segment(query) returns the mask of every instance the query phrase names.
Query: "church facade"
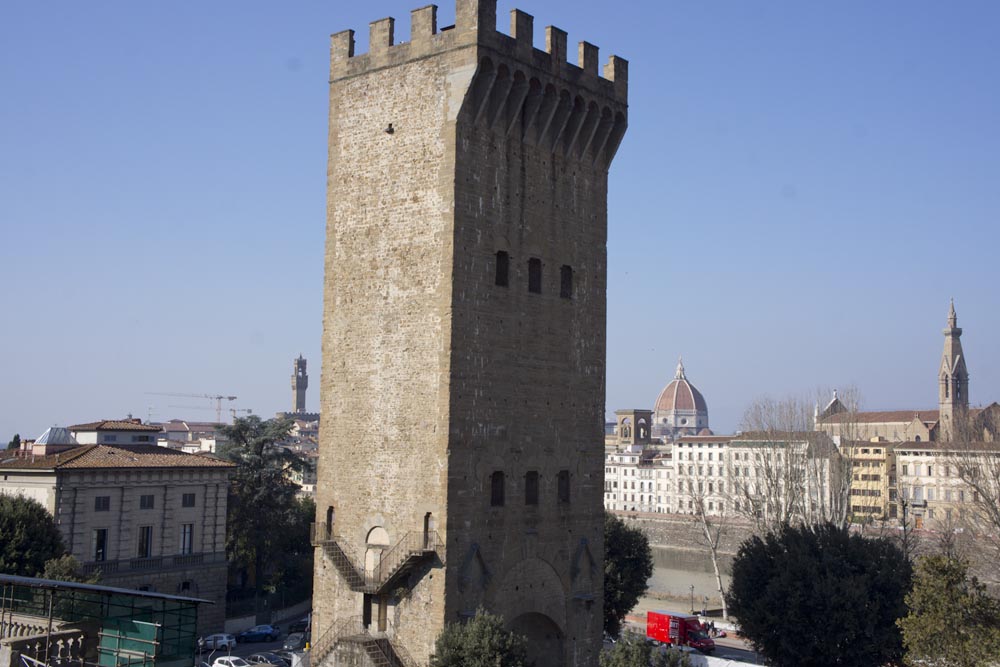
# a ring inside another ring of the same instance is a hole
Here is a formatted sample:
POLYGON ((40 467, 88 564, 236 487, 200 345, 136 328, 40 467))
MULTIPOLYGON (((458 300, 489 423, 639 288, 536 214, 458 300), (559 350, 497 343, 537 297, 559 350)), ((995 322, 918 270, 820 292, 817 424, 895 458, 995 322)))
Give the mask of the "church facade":
MULTIPOLYGON (((948 441, 954 439, 956 426, 976 422, 985 410, 969 407, 969 375, 961 338, 963 331, 957 324, 957 315, 952 301, 943 333, 945 340, 937 380, 938 410, 919 409, 884 411, 855 411, 843 402, 835 392, 831 401, 821 410, 817 410, 816 428, 833 437, 856 441, 881 440, 891 442, 909 442, 948 441)), ((994 404, 985 409, 991 413, 996 409, 994 404)))

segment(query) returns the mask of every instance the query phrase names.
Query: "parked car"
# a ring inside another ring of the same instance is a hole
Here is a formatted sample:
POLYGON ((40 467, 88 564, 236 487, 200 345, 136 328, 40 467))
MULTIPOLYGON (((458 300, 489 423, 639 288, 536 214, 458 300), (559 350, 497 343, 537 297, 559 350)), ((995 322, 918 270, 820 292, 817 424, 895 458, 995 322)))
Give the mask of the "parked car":
POLYGON ((272 652, 254 653, 245 659, 252 665, 272 665, 275 667, 291 667, 291 663, 281 656, 272 652))
POLYGON ((217 650, 221 649, 228 650, 232 650, 237 644, 237 639, 231 634, 218 633, 206 636, 198 640, 199 648, 206 650, 217 650))
POLYGON ((311 615, 307 615, 307 616, 291 623, 288 628, 289 634, 296 633, 306 633, 309 629, 310 625, 311 615))
POLYGON ((283 649, 294 651, 304 649, 306 642, 306 637, 304 633, 293 633, 288 635, 283 645, 283 649))
POLYGON ((212 667, 250 667, 249 663, 242 658, 235 656, 223 656, 218 658, 213 662, 212 667))
POLYGON ((241 642, 251 642, 274 641, 280 636, 280 630, 278 626, 264 624, 255 626, 238 634, 236 639, 241 642))
POLYGON ((275 654, 285 660, 289 666, 293 666, 297 664, 300 660, 299 661, 300 656, 293 652, 282 649, 282 650, 275 651, 275 654))

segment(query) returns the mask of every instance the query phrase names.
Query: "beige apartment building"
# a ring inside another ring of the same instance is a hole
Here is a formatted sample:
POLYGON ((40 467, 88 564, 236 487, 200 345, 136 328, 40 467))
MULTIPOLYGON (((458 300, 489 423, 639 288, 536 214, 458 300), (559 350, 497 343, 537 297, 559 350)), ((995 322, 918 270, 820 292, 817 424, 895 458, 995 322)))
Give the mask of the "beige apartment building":
POLYGON ((850 509, 852 520, 857 521, 879 520, 896 517, 896 465, 893 445, 875 437, 871 442, 855 442, 842 444, 842 448, 850 462, 850 509))
POLYGON ((693 435, 678 437, 671 448, 676 480, 674 507, 677 513, 693 514, 697 512, 696 501, 703 500, 706 514, 713 515, 724 515, 731 506, 731 501, 727 502, 728 484, 727 457, 728 447, 736 436, 693 435))
POLYGON ((941 443, 912 442, 897 444, 894 451, 897 473, 897 490, 900 501, 906 501, 915 529, 940 529, 963 526, 976 510, 975 502, 980 498, 958 475, 958 465, 983 464, 984 457, 993 456, 1000 457, 1000 443, 941 443))
POLYGON ((234 465, 207 456, 195 455, 146 444, 119 446, 94 444, 76 445, 65 429, 51 430, 39 439, 50 453, 41 455, 28 452, 0 460, 0 493, 28 496, 40 502, 54 516, 69 552, 89 571, 101 570, 101 584, 211 600, 199 611, 199 633, 223 629, 227 572, 225 548, 228 484, 234 465))

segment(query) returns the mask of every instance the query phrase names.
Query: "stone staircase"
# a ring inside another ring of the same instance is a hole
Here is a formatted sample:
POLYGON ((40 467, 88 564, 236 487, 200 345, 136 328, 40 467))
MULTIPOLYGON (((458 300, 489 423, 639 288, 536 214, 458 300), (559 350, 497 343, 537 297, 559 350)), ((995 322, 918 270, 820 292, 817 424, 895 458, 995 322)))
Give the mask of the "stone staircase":
POLYGON ((402 646, 395 643, 389 638, 389 633, 372 633, 369 628, 364 626, 362 616, 354 616, 329 629, 319 640, 314 643, 310 651, 310 664, 319 667, 340 647, 353 645, 366 655, 368 664, 372 667, 419 667, 417 663, 402 646))
POLYGON ((383 553, 377 565, 370 572, 365 568, 363 562, 343 537, 332 534, 325 523, 316 523, 312 525, 311 536, 313 545, 322 547, 337 569, 353 591, 371 594, 381 594, 391 590, 396 582, 420 564, 435 557, 439 553, 440 539, 436 532, 413 531, 406 534, 388 551, 383 553))

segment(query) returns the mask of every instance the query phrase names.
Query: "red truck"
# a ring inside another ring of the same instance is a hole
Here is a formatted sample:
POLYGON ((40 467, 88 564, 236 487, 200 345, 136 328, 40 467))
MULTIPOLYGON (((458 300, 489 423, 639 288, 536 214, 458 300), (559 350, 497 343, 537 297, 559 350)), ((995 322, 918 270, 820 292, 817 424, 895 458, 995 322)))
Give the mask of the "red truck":
POLYGON ((648 611, 646 637, 665 644, 686 645, 706 654, 711 653, 715 648, 715 643, 708 635, 696 615, 662 610, 648 611))

